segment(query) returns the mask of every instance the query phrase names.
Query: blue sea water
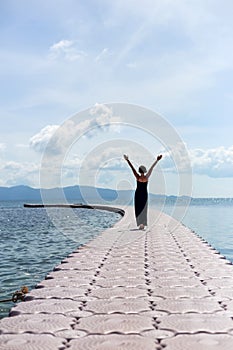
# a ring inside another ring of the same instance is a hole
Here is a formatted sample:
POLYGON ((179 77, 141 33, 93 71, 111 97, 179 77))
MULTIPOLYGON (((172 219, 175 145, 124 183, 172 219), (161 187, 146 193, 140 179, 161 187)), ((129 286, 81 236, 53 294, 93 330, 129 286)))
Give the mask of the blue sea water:
MULTIPOLYGON (((120 214, 110 212, 101 210, 80 209, 72 209, 72 216, 67 215, 67 210, 60 208, 56 208, 50 209, 56 217, 56 226, 49 218, 45 208, 24 208, 22 202, 8 201, 10 202, 0 202, 0 256, 1 260, 0 269, 0 300, 11 298, 12 294, 26 284, 30 290, 48 274, 64 258, 78 247, 93 238, 106 228, 110 227, 114 224, 121 218, 120 214)), ((13 303, 0 303, 0 318, 7 316, 13 303)))
POLYGON ((223 205, 206 205, 190 206, 183 220, 184 224, 189 227, 208 242, 229 260, 233 263, 233 205, 223 205))
MULTIPOLYGON (((208 200, 210 201, 203 200, 203 205, 200 200, 197 205, 192 204, 187 208, 183 208, 183 212, 185 215, 181 218, 176 216, 172 214, 174 207, 169 205, 164 207, 164 212, 175 217, 176 218, 203 238, 217 250, 229 260, 233 263, 233 201, 226 201, 225 205, 223 201, 219 202, 208 200)), ((182 208, 180 210, 182 213, 182 208)))
MULTIPOLYGON (((24 207, 22 202, 12 202, 0 202, 0 255, 1 259, 0 272, 0 299, 4 299, 9 297, 23 285, 27 285, 31 289, 40 281, 65 257, 79 246, 93 238, 106 228, 111 226, 117 222, 120 218, 119 214, 104 211, 83 209, 75 209, 75 214, 72 218, 67 215, 67 210, 55 208, 54 213, 59 221, 61 230, 51 222, 44 208, 29 209, 24 207)), ((233 201, 226 204, 221 202, 199 201, 197 205, 193 204, 188 207, 185 215, 181 220, 185 225, 189 227, 206 240, 214 247, 233 262, 233 201)), ((9 310, 13 305, 13 303, 0 303, 0 318, 8 315, 9 310)), ((174 206, 170 205, 166 205, 162 210, 169 214, 173 213, 174 206)))

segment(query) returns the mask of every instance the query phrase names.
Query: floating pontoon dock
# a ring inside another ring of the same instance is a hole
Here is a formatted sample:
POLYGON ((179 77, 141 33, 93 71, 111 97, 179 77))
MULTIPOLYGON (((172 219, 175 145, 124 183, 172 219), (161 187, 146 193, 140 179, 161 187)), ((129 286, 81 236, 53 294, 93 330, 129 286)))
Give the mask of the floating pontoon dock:
POLYGON ((75 350, 80 349, 85 350, 187 350, 233 350, 233 265, 207 243, 188 228, 165 214, 150 210, 150 226, 144 231, 136 230, 133 209, 127 206, 124 216, 115 226, 104 231, 99 236, 70 254, 33 290, 28 295, 25 302, 20 302, 11 310, 10 316, 0 320, 0 350, 60 350, 64 349, 75 350))

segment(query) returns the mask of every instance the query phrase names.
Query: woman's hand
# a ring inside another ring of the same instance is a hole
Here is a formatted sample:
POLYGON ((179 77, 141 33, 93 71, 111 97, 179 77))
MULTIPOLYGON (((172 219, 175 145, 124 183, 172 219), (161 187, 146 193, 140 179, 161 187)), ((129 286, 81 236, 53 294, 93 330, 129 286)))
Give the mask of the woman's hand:
POLYGON ((162 155, 158 155, 157 157, 157 161, 159 161, 162 157, 162 155))
POLYGON ((126 161, 130 158, 127 157, 129 156, 124 154, 124 158, 126 161))

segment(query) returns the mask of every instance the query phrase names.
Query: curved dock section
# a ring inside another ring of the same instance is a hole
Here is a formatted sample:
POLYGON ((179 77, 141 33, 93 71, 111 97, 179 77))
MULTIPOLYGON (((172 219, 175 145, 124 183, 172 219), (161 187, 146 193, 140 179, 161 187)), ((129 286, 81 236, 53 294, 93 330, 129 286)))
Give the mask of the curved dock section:
POLYGON ((124 217, 113 227, 106 230, 96 238, 72 253, 29 293, 26 301, 19 304, 12 309, 10 316, 0 321, 0 349, 5 350, 15 349, 36 350, 46 349, 50 350, 75 349, 102 350, 154 350, 217 350, 233 350, 233 265, 206 242, 189 229, 165 214, 150 211, 150 227, 144 231, 136 230, 133 209, 126 208, 124 217))
POLYGON ((123 216, 124 216, 125 213, 124 210, 116 207, 113 207, 101 205, 91 205, 79 203, 77 204, 35 204, 25 203, 24 206, 26 208, 77 208, 75 209, 81 208, 88 209, 105 210, 113 212, 118 213, 123 216))

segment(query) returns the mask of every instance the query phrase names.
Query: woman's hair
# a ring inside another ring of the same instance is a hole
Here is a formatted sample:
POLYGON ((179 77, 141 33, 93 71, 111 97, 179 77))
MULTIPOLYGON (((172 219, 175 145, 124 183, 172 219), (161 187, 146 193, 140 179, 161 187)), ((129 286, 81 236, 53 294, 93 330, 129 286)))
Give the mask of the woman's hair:
POLYGON ((142 174, 146 173, 147 171, 146 167, 142 165, 139 167, 139 173, 142 174))

